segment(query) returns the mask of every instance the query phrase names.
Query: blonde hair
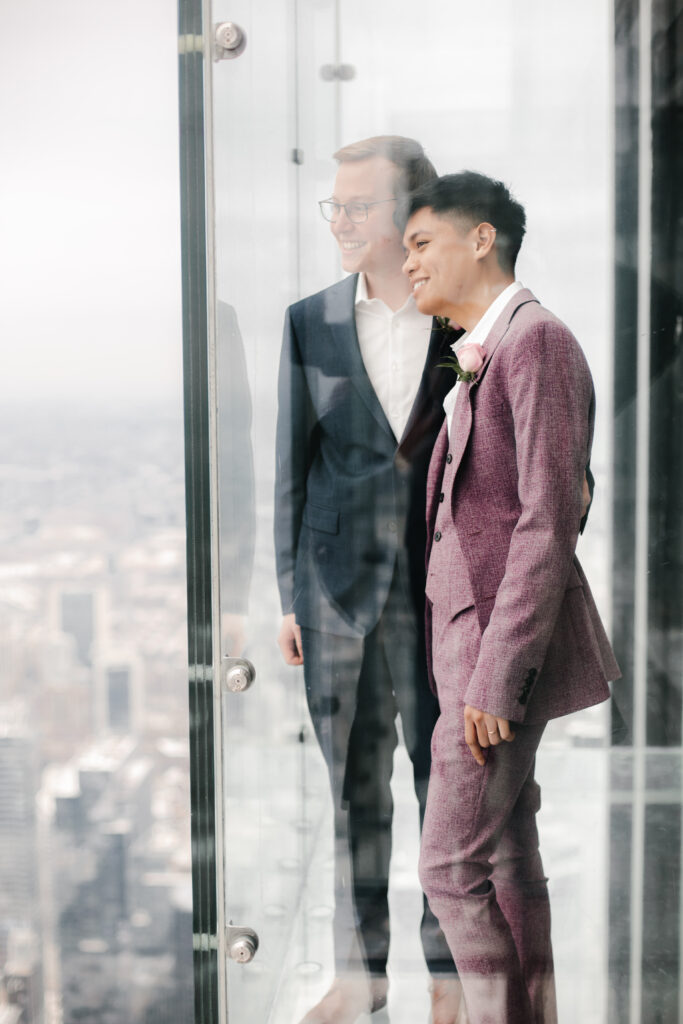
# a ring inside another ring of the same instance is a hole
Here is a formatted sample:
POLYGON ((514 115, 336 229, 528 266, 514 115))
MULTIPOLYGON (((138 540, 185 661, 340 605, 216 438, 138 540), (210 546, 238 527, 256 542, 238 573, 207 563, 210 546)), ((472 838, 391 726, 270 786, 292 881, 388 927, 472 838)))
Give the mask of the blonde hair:
POLYGON ((437 173, 433 165, 426 155, 422 146, 416 140, 402 136, 385 135, 372 137, 352 143, 339 149, 332 155, 339 163, 359 161, 376 157, 382 157, 394 164, 397 169, 395 184, 397 194, 410 192, 437 178, 437 173))

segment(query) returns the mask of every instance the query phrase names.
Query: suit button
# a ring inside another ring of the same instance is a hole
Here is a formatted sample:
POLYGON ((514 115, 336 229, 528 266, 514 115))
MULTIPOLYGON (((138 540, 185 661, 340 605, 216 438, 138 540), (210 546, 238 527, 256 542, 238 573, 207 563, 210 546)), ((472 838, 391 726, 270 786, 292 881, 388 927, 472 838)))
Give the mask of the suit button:
POLYGON ((452 463, 453 459, 453 457, 451 453, 449 452, 446 457, 446 461, 448 464, 452 463))
POLYGON ((388 526, 388 528, 390 532, 395 533, 397 528, 397 524, 393 521, 389 521, 388 526))
POLYGON ((434 536, 434 538, 435 542, 439 542, 442 536, 440 531, 437 531, 434 536))
POLYGON ((444 501, 444 492, 441 492, 438 499, 440 503, 444 501))

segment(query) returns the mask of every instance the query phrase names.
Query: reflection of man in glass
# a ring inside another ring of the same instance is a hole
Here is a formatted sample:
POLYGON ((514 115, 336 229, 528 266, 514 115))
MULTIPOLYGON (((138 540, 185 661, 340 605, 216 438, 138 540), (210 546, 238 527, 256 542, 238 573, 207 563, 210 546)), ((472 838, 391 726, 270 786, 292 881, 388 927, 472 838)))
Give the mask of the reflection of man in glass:
MULTIPOLYGON (((303 664, 308 702, 316 734, 328 766, 334 802, 336 879, 335 946, 337 978, 329 993, 306 1017, 307 1024, 353 1022, 361 1011, 380 1008, 386 1002, 389 919, 387 896, 393 809, 390 784, 399 713, 422 818, 430 765, 430 738, 439 711, 426 679, 424 641, 424 513, 426 473, 432 447, 443 418, 442 397, 451 384, 448 371, 437 368, 450 340, 416 309, 404 274, 402 240, 394 221, 397 198, 436 176, 419 143, 399 137, 379 137, 346 147, 335 154, 339 164, 332 197, 319 205, 338 243, 347 279, 295 304, 287 311, 279 383, 275 524, 277 567, 284 616, 279 642, 287 663, 303 664)), ((432 981, 433 1024, 455 1024, 461 992, 445 939, 426 905, 420 934, 432 981)))
POLYGON ((235 309, 226 302, 218 300, 216 308, 216 384, 217 408, 219 509, 221 565, 221 634, 223 650, 233 656, 241 655, 244 647, 246 616, 254 559, 255 515, 255 490, 253 456, 251 436, 252 406, 243 342, 235 309))
POLYGON ((586 360, 572 333, 515 280, 515 263, 525 230, 525 213, 502 183, 466 171, 428 183, 411 198, 404 238, 408 253, 405 266, 419 310, 450 318, 468 331, 456 346, 458 380, 445 402, 447 417, 435 446, 428 477, 428 649, 442 713, 434 730, 432 770, 420 861, 421 879, 458 963, 471 1024, 553 1024, 556 1020, 549 903, 535 823, 541 794, 534 777, 535 755, 547 721, 605 700, 619 671, 575 552, 581 516, 585 468, 590 458, 594 415, 594 392, 586 360))

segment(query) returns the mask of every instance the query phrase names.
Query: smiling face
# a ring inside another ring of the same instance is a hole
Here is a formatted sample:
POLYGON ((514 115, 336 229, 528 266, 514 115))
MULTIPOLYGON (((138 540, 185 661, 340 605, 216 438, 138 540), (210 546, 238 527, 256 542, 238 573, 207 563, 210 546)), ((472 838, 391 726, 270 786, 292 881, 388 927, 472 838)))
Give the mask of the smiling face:
POLYGON ((340 204, 355 201, 380 204, 369 207, 367 220, 361 223, 355 223, 349 220, 344 210, 340 211, 338 219, 329 226, 340 248, 343 270, 349 272, 363 272, 370 277, 399 272, 403 259, 401 236, 393 221, 396 206, 395 202, 383 202, 395 197, 397 167, 384 157, 373 157, 368 159, 340 163, 336 177, 332 199, 340 204))
POLYGON ((431 315, 446 316, 458 323, 463 324, 463 313, 479 282, 482 253, 479 226, 469 227, 450 217, 437 215, 431 208, 423 208, 412 215, 406 226, 403 242, 407 254, 403 269, 408 276, 415 301, 420 312, 431 315))

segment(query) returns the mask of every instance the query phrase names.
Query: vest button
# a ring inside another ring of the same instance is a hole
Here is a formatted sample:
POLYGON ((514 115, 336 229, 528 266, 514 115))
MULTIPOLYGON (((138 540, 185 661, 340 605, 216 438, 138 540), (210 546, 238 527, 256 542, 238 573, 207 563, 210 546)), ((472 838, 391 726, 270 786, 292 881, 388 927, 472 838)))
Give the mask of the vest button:
POLYGON ((446 461, 448 464, 452 463, 453 459, 453 457, 451 453, 449 452, 446 457, 446 461))
POLYGON ((438 499, 440 503, 444 501, 444 496, 445 498, 444 492, 441 492, 438 499))
POLYGON ((439 542, 442 536, 440 531, 437 531, 434 536, 434 538, 435 542, 439 542))

